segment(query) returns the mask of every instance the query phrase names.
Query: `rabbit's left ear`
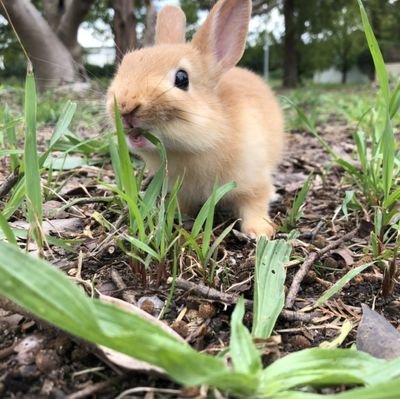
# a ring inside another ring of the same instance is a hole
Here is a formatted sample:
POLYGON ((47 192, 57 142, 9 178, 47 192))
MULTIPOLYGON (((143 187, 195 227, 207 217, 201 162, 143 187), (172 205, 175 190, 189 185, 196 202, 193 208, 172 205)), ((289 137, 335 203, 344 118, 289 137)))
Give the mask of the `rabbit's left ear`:
POLYGON ((160 11, 157 18, 155 38, 155 44, 181 44, 185 43, 186 17, 181 8, 173 6, 165 6, 160 11))
POLYGON ((245 49, 246 41, 252 6, 251 0, 219 0, 213 8, 202 26, 193 38, 192 43, 201 53, 213 56, 217 64, 221 65, 222 71, 228 70, 237 64, 241 58, 245 49))

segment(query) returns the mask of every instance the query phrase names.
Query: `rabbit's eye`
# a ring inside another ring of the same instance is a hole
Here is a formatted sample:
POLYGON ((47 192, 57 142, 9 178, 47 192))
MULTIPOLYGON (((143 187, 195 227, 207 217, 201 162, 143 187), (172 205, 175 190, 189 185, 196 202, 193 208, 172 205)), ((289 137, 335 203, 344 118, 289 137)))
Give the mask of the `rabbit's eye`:
POLYGON ((189 85, 189 79, 188 74, 185 70, 181 69, 177 71, 175 78, 175 86, 182 90, 187 90, 189 85))

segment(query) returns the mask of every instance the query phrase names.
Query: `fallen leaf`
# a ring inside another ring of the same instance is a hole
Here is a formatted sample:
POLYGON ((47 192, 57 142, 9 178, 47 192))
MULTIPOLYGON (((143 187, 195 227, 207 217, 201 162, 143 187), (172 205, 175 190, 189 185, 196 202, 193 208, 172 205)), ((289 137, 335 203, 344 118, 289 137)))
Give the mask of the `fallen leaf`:
MULTIPOLYGON (((83 223, 82 219, 78 218, 69 218, 65 219, 56 219, 49 221, 43 221, 43 230, 44 234, 48 235, 51 233, 57 233, 72 232, 81 231, 83 223)), ((29 230, 29 223, 21 220, 10 223, 11 227, 25 230, 29 230)))
POLYGON ((341 248, 334 251, 332 251, 332 253, 338 255, 343 259, 345 263, 348 267, 353 265, 354 263, 353 254, 351 250, 349 248, 345 247, 346 248, 341 248))
POLYGON ((388 360, 398 358, 400 357, 400 333, 392 326, 390 322, 364 304, 362 304, 363 315, 358 329, 356 343, 357 349, 366 352, 375 357, 388 360))
MULTIPOLYGON (((150 372, 155 372, 161 374, 165 374, 164 370, 147 363, 105 347, 99 345, 100 350, 103 352, 107 359, 121 367, 132 370, 150 372)), ((112 297, 100 294, 99 299, 104 302, 117 306, 127 311, 135 314, 153 323, 183 342, 185 342, 183 338, 178 334, 174 330, 164 323, 138 307, 122 300, 112 297)))

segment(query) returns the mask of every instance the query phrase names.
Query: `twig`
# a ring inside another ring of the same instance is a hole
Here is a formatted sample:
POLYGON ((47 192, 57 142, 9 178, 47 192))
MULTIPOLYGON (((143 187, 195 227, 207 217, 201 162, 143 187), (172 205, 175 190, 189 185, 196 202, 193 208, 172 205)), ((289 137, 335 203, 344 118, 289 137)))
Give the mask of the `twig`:
POLYGON ((334 249, 338 247, 344 242, 352 238, 358 233, 359 227, 346 234, 338 240, 333 241, 321 250, 317 252, 313 252, 308 255, 300 268, 297 272, 294 277, 286 299, 285 308, 291 308, 293 305, 297 295, 300 288, 301 283, 309 271, 311 267, 315 262, 317 260, 327 253, 334 249))
MULTIPOLYGON (((209 300, 212 300, 224 303, 229 305, 234 304, 238 302, 240 297, 237 295, 224 293, 212 288, 205 286, 196 284, 192 282, 179 278, 175 279, 176 288, 186 290, 188 292, 185 294, 190 294, 203 297, 209 300)), ((312 320, 317 314, 311 313, 307 313, 285 310, 281 312, 281 316, 287 320, 293 321, 295 320, 304 322, 308 322, 312 320)), ((246 299, 244 301, 246 310, 253 310, 253 301, 246 299)), ((168 279, 168 283, 172 283, 172 278, 168 279)))
POLYGON ((16 168, 6 179, 2 184, 0 187, 0 199, 7 195, 14 186, 18 181, 20 176, 19 173, 19 168, 16 168))
POLYGON ((81 390, 67 396, 66 395, 66 399, 82 399, 92 395, 121 381, 126 377, 124 376, 121 376, 114 378, 88 386, 81 390))
POLYGON ((119 290, 123 290, 122 296, 125 301, 132 304, 136 304, 136 300, 135 296, 136 296, 135 292, 132 290, 127 290, 127 287, 125 283, 119 273, 113 267, 111 270, 111 279, 115 285, 116 285, 119 290))
POLYGON ((99 197, 79 198, 75 199, 61 207, 61 211, 65 210, 74 206, 79 205, 95 203, 109 203, 111 202, 116 198, 112 196, 110 197, 99 197))

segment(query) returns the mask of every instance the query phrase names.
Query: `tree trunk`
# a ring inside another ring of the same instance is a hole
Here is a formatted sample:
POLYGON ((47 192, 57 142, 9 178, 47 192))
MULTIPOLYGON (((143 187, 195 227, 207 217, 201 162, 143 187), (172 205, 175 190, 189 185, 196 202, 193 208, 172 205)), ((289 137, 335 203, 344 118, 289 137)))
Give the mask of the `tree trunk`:
POLYGON ((157 12, 153 1, 151 0, 145 0, 146 10, 146 28, 143 40, 143 44, 146 48, 146 46, 150 46, 154 44, 155 32, 155 28, 157 16, 157 12))
POLYGON ((345 68, 342 68, 342 75, 341 82, 343 85, 347 83, 347 68, 343 67, 345 68))
POLYGON ((43 6, 43 14, 50 27, 55 32, 60 22, 61 18, 65 11, 65 1, 42 0, 43 6))
MULTIPOLYGON (((29 0, 3 0, 9 16, 32 62, 38 86, 40 90, 62 84, 72 83, 79 80, 79 74, 72 55, 52 30, 49 25, 41 14, 33 5, 29 0)), ((0 13, 6 17, 4 10, 1 6, 0 13)))
POLYGON ((75 61, 81 64, 82 62, 82 50, 77 39, 78 30, 81 23, 88 13, 95 0, 58 0, 64 3, 65 12, 63 14, 58 27, 56 31, 57 35, 71 53, 75 61))
POLYGON ((295 4, 295 0, 284 0, 284 5, 283 3, 285 26, 284 47, 284 58, 283 85, 285 87, 291 88, 296 86, 298 82, 298 68, 297 45, 297 31, 296 27, 295 4))
POLYGON ((134 1, 130 0, 112 0, 112 6, 114 10, 114 17, 113 30, 116 49, 116 64, 122 59, 123 55, 137 46, 136 27, 136 21, 134 13, 134 1))

